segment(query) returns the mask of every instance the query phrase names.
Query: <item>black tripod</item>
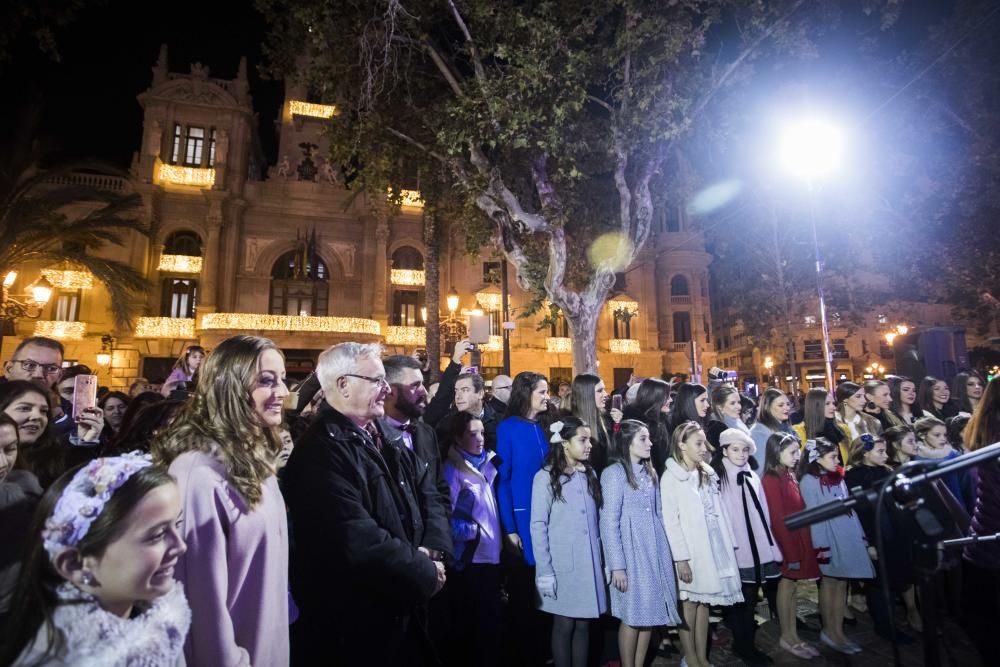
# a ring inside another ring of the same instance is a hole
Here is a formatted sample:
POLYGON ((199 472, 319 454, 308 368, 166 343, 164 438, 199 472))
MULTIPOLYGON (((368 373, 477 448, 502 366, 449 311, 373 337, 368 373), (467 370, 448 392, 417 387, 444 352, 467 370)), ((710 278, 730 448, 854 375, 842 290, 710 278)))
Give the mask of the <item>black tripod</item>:
MULTIPOLYGON (((802 511, 786 518, 786 528, 796 530, 846 513, 861 505, 869 505, 875 508, 876 548, 879 554, 884 554, 881 517, 887 494, 893 499, 895 508, 908 517, 915 540, 912 551, 916 570, 919 576, 918 588, 924 625, 923 638, 924 664, 929 667, 941 664, 938 636, 939 622, 934 597, 934 577, 939 573, 958 564, 958 559, 948 555, 947 551, 973 542, 999 539, 1000 535, 961 537, 957 526, 967 524, 968 517, 957 506, 950 493, 941 493, 935 481, 944 476, 992 460, 1000 460, 1000 442, 944 462, 912 461, 901 467, 876 489, 852 488, 849 497, 802 511)), ((883 595, 891 601, 885 559, 880 557, 878 563, 883 595)), ((902 665, 893 628, 893 644, 895 664, 902 665)), ((893 612, 891 603, 889 609, 891 623, 893 612)))

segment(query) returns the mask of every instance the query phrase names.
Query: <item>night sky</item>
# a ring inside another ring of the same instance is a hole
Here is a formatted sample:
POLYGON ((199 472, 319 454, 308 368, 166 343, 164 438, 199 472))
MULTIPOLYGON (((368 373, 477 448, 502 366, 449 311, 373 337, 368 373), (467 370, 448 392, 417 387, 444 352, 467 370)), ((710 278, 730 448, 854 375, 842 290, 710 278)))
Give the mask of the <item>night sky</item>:
MULTIPOLYGON (((106 0, 84 10, 73 22, 55 33, 62 62, 55 63, 37 52, 30 42, 17 49, 0 74, 4 119, 35 92, 43 105, 39 135, 51 143, 51 160, 97 157, 126 169, 141 140, 142 110, 135 97, 148 88, 161 43, 168 44, 170 71, 188 73, 190 63, 200 62, 210 68, 212 77, 229 78, 236 76, 240 55, 246 55, 254 106, 260 117, 260 134, 269 160, 273 161, 276 141, 273 129, 281 101, 282 89, 280 82, 262 81, 257 71, 266 25, 249 0, 242 2, 190 2, 152 3, 117 0, 106 0)), ((5 131, 2 142, 10 141, 9 133, 5 131)))

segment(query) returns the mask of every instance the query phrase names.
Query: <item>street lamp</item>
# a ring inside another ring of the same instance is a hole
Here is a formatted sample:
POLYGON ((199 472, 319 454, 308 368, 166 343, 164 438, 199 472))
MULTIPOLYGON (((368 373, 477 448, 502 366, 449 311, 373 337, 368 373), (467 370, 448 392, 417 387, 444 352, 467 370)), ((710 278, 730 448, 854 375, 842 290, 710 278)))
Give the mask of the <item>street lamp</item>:
POLYGON ((866 367, 865 370, 866 374, 871 376, 877 378, 885 374, 885 367, 879 363, 876 362, 866 367))
POLYGON ((892 346, 896 337, 900 335, 905 335, 909 332, 909 328, 906 324, 901 324, 896 326, 894 330, 888 332, 884 335, 887 342, 890 346, 892 346))
POLYGON ((822 276, 822 266, 816 229, 814 196, 818 183, 832 174, 840 164, 844 147, 844 139, 842 131, 830 122, 817 118, 809 118, 790 124, 784 131, 779 142, 779 157, 782 165, 789 174, 805 182, 807 187, 811 229, 814 243, 815 268, 822 334, 827 391, 834 392, 834 383, 829 333, 822 276))
POLYGON ((452 314, 457 310, 459 303, 459 296, 457 292, 453 286, 446 298, 446 302, 449 310, 452 314))
POLYGON ((774 366, 774 362, 771 356, 767 356, 764 360, 764 367, 766 368, 768 375, 768 383, 769 385, 773 383, 773 377, 772 370, 774 366))
POLYGON ((28 287, 28 294, 16 295, 24 300, 19 300, 10 294, 10 289, 14 284, 18 275, 17 271, 12 270, 5 275, 2 285, 2 302, 0 302, 0 319, 13 321, 22 318, 37 319, 41 314, 43 309, 51 298, 53 291, 53 286, 45 277, 41 277, 28 287))

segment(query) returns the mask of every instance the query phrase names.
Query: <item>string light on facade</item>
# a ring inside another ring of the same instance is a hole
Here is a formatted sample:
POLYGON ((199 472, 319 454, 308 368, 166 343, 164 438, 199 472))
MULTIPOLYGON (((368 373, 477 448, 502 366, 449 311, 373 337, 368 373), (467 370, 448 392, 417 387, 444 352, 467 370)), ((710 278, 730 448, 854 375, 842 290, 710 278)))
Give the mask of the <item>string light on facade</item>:
MULTIPOLYGON (((411 190, 403 189, 398 191, 401 201, 401 206, 405 208, 424 208, 424 202, 421 197, 421 194, 419 190, 411 190)), ((387 194, 392 198, 392 189, 390 189, 387 194)))
POLYGON ((83 339, 86 333, 86 322, 48 320, 40 320, 35 323, 34 335, 51 338, 66 340, 79 340, 83 339))
POLYGON ((169 255, 165 254, 160 257, 158 270, 168 272, 197 274, 201 272, 203 264, 203 258, 198 256, 178 255, 169 255))
POLYGON ((396 326, 388 326, 385 338, 387 344, 391 345, 408 346, 413 347, 426 345, 426 328, 422 327, 396 326))
POLYGON ((572 349, 572 341, 570 338, 562 337, 546 337, 546 351, 549 353, 554 353, 558 354, 571 353, 572 349))
POLYGON ((502 292, 495 286, 490 286, 476 293, 476 297, 479 304, 488 312, 495 312, 501 310, 502 302, 502 292))
POLYGON ((639 314, 639 303, 624 296, 619 296, 608 301, 608 308, 615 314, 621 316, 620 314, 628 313, 631 318, 639 314))
POLYGON ((314 117, 324 119, 328 119, 337 114, 336 106, 311 103, 292 99, 289 103, 290 114, 294 115, 314 117))
POLYGON ((137 321, 134 333, 137 338, 172 338, 191 339, 195 338, 195 320, 191 318, 149 317, 140 317, 137 321))
POLYGON ((298 316, 240 313, 209 313, 203 317, 201 327, 205 330, 254 330, 296 332, 343 333, 377 336, 381 334, 379 322, 370 319, 358 318, 312 316, 298 316))
POLYGON ((212 187, 215 182, 215 170, 210 168, 196 168, 179 166, 161 163, 159 173, 159 180, 165 182, 177 185, 204 187, 212 187))
POLYGON ((635 355, 641 352, 639 341, 635 339, 611 339, 609 345, 611 353, 615 354, 630 355, 635 355))
POLYGON ((391 282, 393 285, 406 286, 425 286, 425 272, 422 270, 398 269, 391 269, 391 282))
POLYGON ((484 352, 501 352, 503 349, 503 340, 501 336, 497 335, 489 335, 489 342, 484 344, 479 345, 480 350, 484 352))
POLYGON ((88 271, 84 270, 56 269, 42 269, 41 273, 54 287, 67 290, 90 289, 93 287, 94 279, 93 275, 88 271))

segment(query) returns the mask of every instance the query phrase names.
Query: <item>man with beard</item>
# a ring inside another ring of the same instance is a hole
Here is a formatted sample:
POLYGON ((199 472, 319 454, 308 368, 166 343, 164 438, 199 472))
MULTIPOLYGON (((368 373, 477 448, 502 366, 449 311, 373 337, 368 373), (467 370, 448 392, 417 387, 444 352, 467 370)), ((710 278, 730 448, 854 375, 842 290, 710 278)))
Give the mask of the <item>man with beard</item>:
MULTIPOLYGON (((385 415, 381 422, 384 431, 390 439, 399 437, 406 448, 410 449, 424 465, 418 472, 422 479, 424 475, 430 476, 439 496, 434 499, 444 508, 445 516, 450 516, 450 497, 449 487, 443 476, 440 452, 442 448, 447 448, 450 443, 439 443, 434 429, 420 420, 427 404, 427 392, 423 385, 420 362, 409 356, 397 355, 384 358, 383 363, 390 390, 384 401, 385 415)), ((435 535, 441 552, 452 553, 450 529, 446 524, 443 535, 435 535)), ((428 523, 427 530, 435 534, 438 528, 428 523)), ((427 488, 421 482, 417 488, 427 488)))

